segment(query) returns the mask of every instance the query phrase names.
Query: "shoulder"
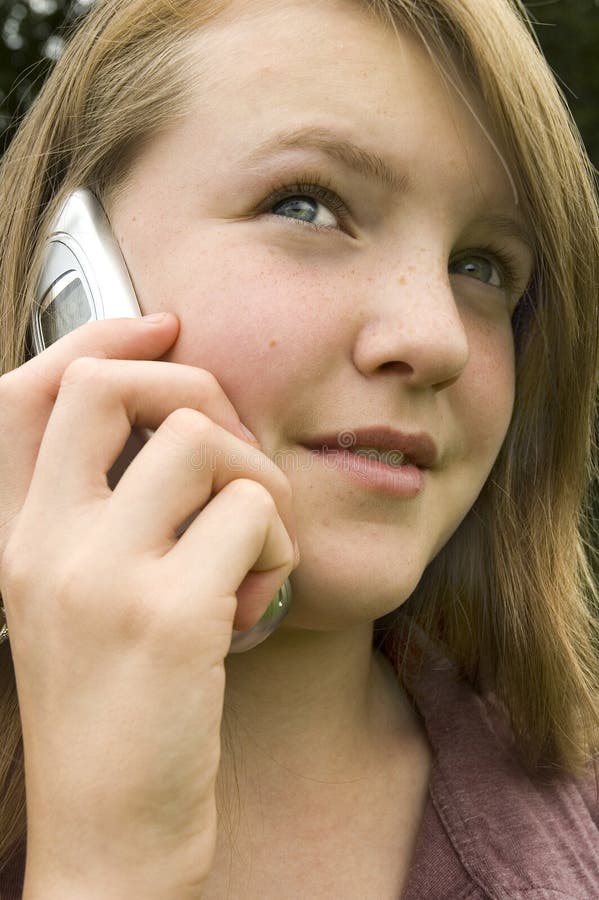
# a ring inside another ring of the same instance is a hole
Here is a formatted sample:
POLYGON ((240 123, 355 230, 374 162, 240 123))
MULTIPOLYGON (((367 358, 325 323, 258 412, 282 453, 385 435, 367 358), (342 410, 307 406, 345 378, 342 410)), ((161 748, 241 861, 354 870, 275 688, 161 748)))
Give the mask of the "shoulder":
POLYGON ((452 663, 421 634, 419 640, 424 651, 417 676, 409 676, 406 685, 422 715, 434 758, 430 787, 429 828, 437 834, 438 851, 453 855, 453 866, 458 861, 470 883, 481 892, 472 896, 535 900, 549 900, 554 897, 588 899, 596 896, 599 877, 599 786, 592 766, 587 777, 577 780, 565 777, 545 781, 531 777, 520 764, 503 708, 491 693, 482 697, 460 677, 452 663))
POLYGON ((588 777, 574 781, 574 785, 587 809, 599 836, 599 758, 595 762, 595 771, 589 771, 588 777))

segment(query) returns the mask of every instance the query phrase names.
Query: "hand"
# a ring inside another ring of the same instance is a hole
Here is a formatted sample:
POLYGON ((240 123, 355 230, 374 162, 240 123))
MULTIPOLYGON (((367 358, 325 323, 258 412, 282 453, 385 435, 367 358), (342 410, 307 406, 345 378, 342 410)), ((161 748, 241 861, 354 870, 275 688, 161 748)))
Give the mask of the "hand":
POLYGON ((216 836, 215 784, 220 755, 220 730, 225 684, 224 664, 233 631, 253 626, 294 566, 295 527, 290 486, 283 472, 243 436, 237 414, 213 376, 205 370, 154 360, 164 354, 177 335, 177 320, 171 315, 158 325, 135 319, 110 320, 82 326, 0 381, 0 588, 6 609, 23 729, 28 822, 28 851, 24 898, 89 897, 197 898, 212 865, 216 836), (134 426, 157 429, 111 492, 106 477, 134 426), (178 540, 177 527, 199 508, 200 512, 178 540))

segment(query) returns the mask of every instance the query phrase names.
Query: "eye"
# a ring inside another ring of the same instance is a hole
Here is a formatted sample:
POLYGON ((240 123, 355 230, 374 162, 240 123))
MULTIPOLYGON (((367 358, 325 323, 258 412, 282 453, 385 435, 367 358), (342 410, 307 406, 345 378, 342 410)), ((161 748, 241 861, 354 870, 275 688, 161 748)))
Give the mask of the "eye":
POLYGON ((501 290, 512 292, 517 289, 521 280, 520 266, 515 258, 508 252, 500 248, 482 247, 474 251, 463 253, 456 259, 450 261, 449 268, 450 274, 463 274, 482 283, 501 290))
POLYGON ((327 208, 324 204, 317 200, 306 195, 296 195, 278 203, 273 210, 273 214, 286 217, 286 215, 319 227, 335 227, 337 223, 337 219, 327 208), (326 212, 324 214, 315 212, 319 206, 326 212), (319 218, 324 221, 315 221, 319 218))
POLYGON ((503 287, 501 275, 496 266, 484 257, 478 257, 473 256, 450 264, 450 272, 458 273, 462 273, 496 287, 503 287))
POLYGON ((293 184, 285 184, 273 191, 261 206, 263 211, 318 230, 334 230, 350 216, 348 208, 338 195, 327 186, 310 177, 301 178, 293 184))

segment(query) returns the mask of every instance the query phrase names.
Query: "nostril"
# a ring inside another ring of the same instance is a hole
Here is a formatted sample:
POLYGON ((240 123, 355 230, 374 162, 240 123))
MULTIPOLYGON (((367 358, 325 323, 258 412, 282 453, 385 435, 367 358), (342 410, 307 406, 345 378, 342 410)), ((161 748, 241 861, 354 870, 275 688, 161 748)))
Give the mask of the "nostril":
POLYGON ((391 360, 382 364, 379 368, 382 370, 387 371, 389 370, 396 373, 405 374, 409 374, 413 372, 413 367, 406 363, 402 361, 391 360))

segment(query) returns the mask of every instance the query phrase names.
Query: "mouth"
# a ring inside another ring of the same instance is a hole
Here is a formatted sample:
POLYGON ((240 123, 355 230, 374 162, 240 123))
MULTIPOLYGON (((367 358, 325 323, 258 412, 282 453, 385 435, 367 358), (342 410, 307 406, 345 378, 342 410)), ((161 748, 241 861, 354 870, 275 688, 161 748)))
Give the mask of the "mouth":
POLYGON ((405 465, 413 465, 413 462, 405 454, 400 451, 394 450, 381 450, 374 447, 357 447, 352 449, 348 448, 346 452, 350 452, 357 456, 387 465, 398 468, 405 465))
POLYGON ((360 448, 356 451, 325 445, 317 448, 308 447, 313 462, 328 472, 338 474, 354 486, 367 491, 385 494, 398 498, 413 498, 420 494, 425 487, 427 471, 410 463, 402 454, 395 451, 385 451, 385 455, 372 448, 360 448), (393 462, 383 462, 388 453, 394 454, 395 458, 393 462))
POLYGON ((302 443, 307 449, 324 453, 344 451, 350 454, 397 469, 404 467, 416 467, 420 469, 434 468, 438 459, 438 450, 431 436, 424 432, 404 432, 385 426, 376 426, 345 428, 332 433, 315 436, 302 443))

